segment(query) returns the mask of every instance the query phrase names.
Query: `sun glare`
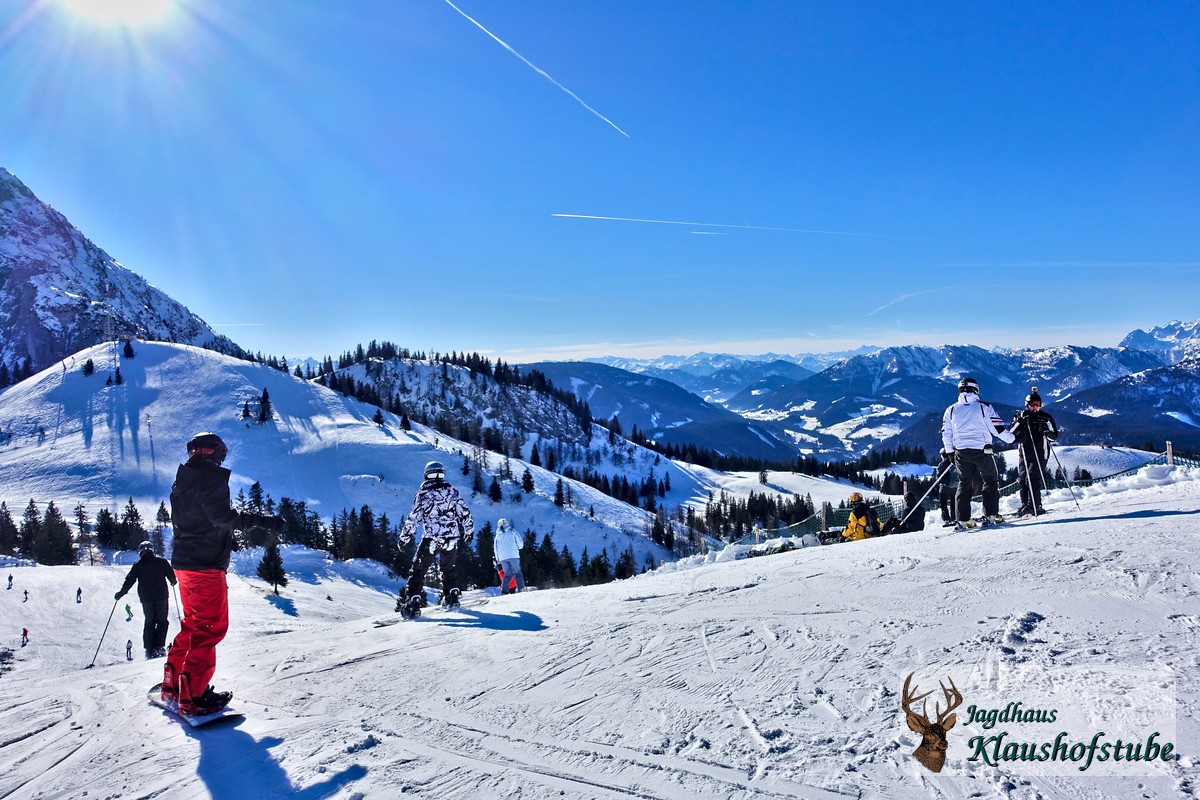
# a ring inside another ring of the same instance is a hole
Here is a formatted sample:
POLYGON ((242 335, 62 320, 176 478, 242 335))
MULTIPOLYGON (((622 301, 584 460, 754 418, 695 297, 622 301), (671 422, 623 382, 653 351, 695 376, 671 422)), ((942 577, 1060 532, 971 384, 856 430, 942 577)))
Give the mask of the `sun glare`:
POLYGON ((157 20, 166 14, 174 4, 174 0, 60 0, 62 6, 75 15, 104 23, 128 26, 137 26, 157 20))

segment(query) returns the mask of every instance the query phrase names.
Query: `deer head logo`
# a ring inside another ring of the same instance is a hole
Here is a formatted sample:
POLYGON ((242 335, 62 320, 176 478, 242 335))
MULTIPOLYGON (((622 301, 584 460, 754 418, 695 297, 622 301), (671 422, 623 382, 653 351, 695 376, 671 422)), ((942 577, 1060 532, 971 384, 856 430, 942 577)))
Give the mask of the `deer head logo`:
POLYGON ((950 713, 963 702, 962 696, 955 686, 951 678, 947 678, 950 685, 949 689, 939 682, 946 701, 946 708, 942 711, 939 704, 935 704, 936 719, 932 723, 928 718, 924 699, 931 695, 933 691, 918 695, 916 687, 909 688, 914 673, 910 673, 905 682, 902 706, 909 728, 922 735, 922 741, 913 753, 914 757, 931 772, 938 773, 944 766, 948 744, 947 733, 956 723, 956 714, 950 713), (910 707, 918 700, 922 700, 922 708, 919 715, 910 707))

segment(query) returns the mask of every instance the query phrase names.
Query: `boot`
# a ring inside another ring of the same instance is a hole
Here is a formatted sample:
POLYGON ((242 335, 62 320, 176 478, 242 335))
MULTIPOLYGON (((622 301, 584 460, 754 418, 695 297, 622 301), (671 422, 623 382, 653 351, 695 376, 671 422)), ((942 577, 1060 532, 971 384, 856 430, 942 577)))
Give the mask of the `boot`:
POLYGON ((168 663, 164 668, 164 678, 160 687, 161 691, 161 697, 164 702, 177 702, 178 698, 178 685, 171 665, 168 663))

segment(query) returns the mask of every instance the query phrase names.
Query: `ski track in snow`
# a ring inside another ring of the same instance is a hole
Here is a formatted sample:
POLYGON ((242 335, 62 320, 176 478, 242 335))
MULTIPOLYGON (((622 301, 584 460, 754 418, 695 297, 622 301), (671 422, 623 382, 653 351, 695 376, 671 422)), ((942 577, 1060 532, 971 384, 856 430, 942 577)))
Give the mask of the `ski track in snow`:
MULTIPOLYGON (((145 701, 145 691, 161 677, 162 659, 125 661, 124 642, 139 644, 141 618, 115 613, 93 669, 88 668, 126 567, 0 567, 14 576, 14 590, 0 590, 0 645, 15 651, 11 668, 0 676, 0 798, 324 798, 416 797, 463 800, 485 797, 586 798, 1013 798, 1017 800, 1091 800, 1196 797, 1200 657, 1199 476, 1182 472, 1174 485, 1132 483, 1125 492, 1097 491, 1056 506, 1054 516, 966 534, 941 529, 650 575, 603 586, 498 597, 458 612, 395 622, 395 582, 351 564, 327 564, 295 578, 278 601, 253 575, 253 558, 240 558, 230 581, 232 629, 219 654, 216 685, 234 690, 243 719, 192 730, 145 701), (920 738, 906 727, 899 706, 903 678, 911 671, 924 692, 951 676, 970 703, 1003 696, 1021 670, 1057 680, 1063 704, 1119 720, 1136 716, 1133 700, 1106 688, 1114 671, 1163 677, 1144 696, 1173 696, 1177 760, 1128 777, 1037 773, 967 761, 967 738, 984 731, 960 710, 944 772, 931 774, 910 756, 920 738), (31 629, 27 648, 14 639, 21 626, 31 629)), ((303 563, 303 552, 285 547, 284 565, 303 563)))

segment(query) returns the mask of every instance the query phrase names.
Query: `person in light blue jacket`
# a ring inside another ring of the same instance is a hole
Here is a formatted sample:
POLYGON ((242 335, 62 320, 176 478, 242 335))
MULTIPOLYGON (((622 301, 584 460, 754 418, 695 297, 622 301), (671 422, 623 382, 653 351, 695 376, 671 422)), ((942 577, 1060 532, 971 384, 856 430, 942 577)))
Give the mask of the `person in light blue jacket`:
POLYGON ((494 539, 494 551, 495 559, 504 572, 506 582, 510 576, 516 580, 516 593, 526 589, 520 563, 520 552, 522 545, 522 538, 509 524, 506 519, 500 519, 494 539))

